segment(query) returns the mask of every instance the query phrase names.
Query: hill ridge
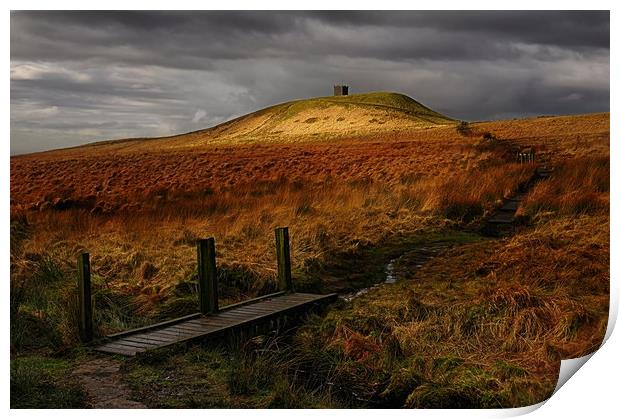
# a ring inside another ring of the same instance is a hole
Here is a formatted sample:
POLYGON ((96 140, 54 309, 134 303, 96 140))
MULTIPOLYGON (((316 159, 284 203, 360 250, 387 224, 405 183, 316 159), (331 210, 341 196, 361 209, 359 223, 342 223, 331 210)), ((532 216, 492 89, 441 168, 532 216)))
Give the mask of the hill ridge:
POLYGON ((158 137, 139 137, 99 141, 66 149, 78 149, 91 148, 132 151, 148 151, 154 147, 158 149, 180 149, 198 147, 209 144, 219 144, 226 145, 260 143, 305 141, 338 139, 420 128, 425 129, 454 124, 455 120, 437 112, 404 94, 391 92, 371 92, 342 96, 327 96, 294 100, 273 105, 257 110, 210 127, 184 133, 158 137))
POLYGON ((347 126, 335 127, 332 120, 328 128, 324 122, 315 125, 313 130, 300 130, 298 126, 287 125, 288 130, 278 130, 278 124, 288 122, 313 124, 317 122, 326 121, 333 117, 340 122, 345 120, 351 125, 355 125, 355 134, 363 133, 365 128, 372 128, 367 125, 375 123, 382 125, 389 122, 401 122, 409 128, 416 126, 420 127, 453 124, 453 119, 441 114, 403 94, 390 92, 372 92, 343 96, 329 96, 295 100, 281 103, 261 109, 197 132, 199 134, 250 136, 258 133, 268 136, 282 134, 291 136, 318 135, 322 134, 336 136, 351 134, 347 126), (252 127, 237 133, 231 131, 238 130, 242 124, 252 122, 252 127), (311 112, 317 112, 321 115, 311 117, 311 112), (364 113, 372 117, 363 120, 364 113))

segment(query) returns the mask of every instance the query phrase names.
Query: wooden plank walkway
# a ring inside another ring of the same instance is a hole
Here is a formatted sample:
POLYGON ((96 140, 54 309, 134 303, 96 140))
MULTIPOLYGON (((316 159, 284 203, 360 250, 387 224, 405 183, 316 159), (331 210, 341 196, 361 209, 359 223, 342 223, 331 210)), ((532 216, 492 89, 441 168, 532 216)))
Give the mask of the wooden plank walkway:
POLYGON ((487 220, 487 224, 493 225, 502 224, 512 224, 515 220, 514 216, 524 196, 523 192, 508 198, 505 198, 502 206, 487 220))
POLYGON ((203 315, 199 313, 156 325, 124 332, 107 337, 104 343, 93 348, 97 351, 114 354, 133 356, 139 353, 191 340, 208 338, 213 335, 266 322, 287 314, 291 314, 308 310, 320 303, 326 303, 336 299, 336 294, 321 295, 302 293, 282 293, 279 295, 231 306, 215 314, 203 315))
POLYGON ((483 228, 483 233, 487 235, 497 236, 514 229, 514 225, 516 220, 515 216, 518 209, 526 195, 528 190, 537 182, 549 178, 553 170, 546 165, 537 167, 534 174, 527 184, 523 187, 521 191, 510 197, 504 198, 502 206, 500 207, 487 219, 483 228))

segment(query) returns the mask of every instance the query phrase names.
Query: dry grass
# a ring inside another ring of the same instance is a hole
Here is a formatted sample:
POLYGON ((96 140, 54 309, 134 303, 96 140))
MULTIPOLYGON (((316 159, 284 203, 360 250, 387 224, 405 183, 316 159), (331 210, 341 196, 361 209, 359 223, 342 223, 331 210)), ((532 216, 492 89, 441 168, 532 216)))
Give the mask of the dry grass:
POLYGON ((56 153, 12 158, 11 196, 14 208, 38 209, 51 207, 62 208, 82 207, 86 209, 98 208, 95 212, 113 212, 123 209, 133 212, 142 209, 161 209, 162 205, 184 203, 218 201, 238 198, 248 194, 255 196, 272 194, 284 183, 295 185, 298 189, 332 183, 380 183, 393 185, 421 178, 432 177, 458 170, 477 167, 482 159, 492 157, 487 153, 479 153, 474 139, 461 139, 453 144, 446 139, 430 141, 405 139, 399 142, 371 140, 299 145, 212 148, 208 151, 198 150, 191 152, 158 152, 124 155, 89 153, 61 157, 56 153))
POLYGON ((450 251, 416 271, 405 256, 400 262, 401 283, 384 286, 355 300, 352 305, 331 312, 326 319, 305 328, 297 335, 302 348, 326 348, 331 354, 318 356, 313 350, 304 351, 302 358, 311 370, 330 375, 330 380, 342 389, 339 396, 353 405, 375 404, 412 407, 514 407, 536 403, 548 397, 554 388, 561 359, 580 357, 593 351, 600 345, 606 329, 609 298, 609 227, 607 215, 559 218, 504 241, 466 245, 450 251), (336 360, 325 366, 325 357, 336 360))
MULTIPOLYGON (((412 273, 412 280, 379 289, 297 334, 294 362, 318 373, 302 387, 331 385, 339 404, 360 406, 370 403, 399 406, 517 406, 540 400, 553 388, 558 358, 586 353, 598 345, 604 331, 608 294, 609 114, 473 123, 465 136, 453 126, 363 133, 332 142, 309 138, 230 146, 204 144, 181 151, 165 151, 181 145, 183 138, 110 144, 11 158, 11 282, 16 318, 27 319, 30 330, 47 330, 44 346, 56 347, 75 342, 73 299, 76 254, 84 250, 91 252, 100 334, 197 310, 194 240, 214 235, 217 245, 222 303, 232 302, 275 289, 274 227, 289 225, 295 277, 319 281, 303 285, 319 291, 328 279, 331 289, 348 289, 348 275, 331 272, 325 266, 335 261, 352 263, 363 249, 380 249, 385 243, 465 224, 473 225, 533 174, 534 166, 513 164, 515 146, 533 146, 557 167, 551 179, 537 185, 526 199, 522 214, 535 226, 506 241, 466 245, 412 273), (306 274, 319 265, 324 278, 306 274), (40 296, 36 291, 45 284, 52 284, 40 296)), ((32 351, 36 336, 11 332, 13 351, 32 351)), ((401 274, 408 275, 406 258, 402 259, 401 274)))
MULTIPOLYGON (((534 223, 534 228, 522 230, 511 238, 460 246, 416 269, 415 252, 399 259, 398 274, 403 279, 400 283, 385 286, 354 301, 352 305, 331 312, 328 317, 298 334, 300 347, 329 347, 334 362, 325 367, 323 358, 308 350, 302 358, 317 370, 334 374, 330 379, 343 389, 340 396, 352 405, 378 404, 411 407, 514 407, 537 403, 550 395, 555 386, 560 360, 584 356, 599 348, 606 330, 609 305, 609 157, 594 154, 565 160, 555 168, 550 180, 538 183, 527 196, 520 211, 534 223), (355 368, 342 369, 348 362, 354 362, 355 368)), ((466 189, 464 180, 455 190, 466 189)))
POLYGON ((539 217, 558 215, 609 214, 610 168, 610 162, 608 157, 602 156, 580 157, 564 161, 558 165, 549 181, 538 184, 527 197, 522 208, 522 212, 530 216, 539 217))
MULTIPOLYGON (((480 137, 486 128, 472 124, 473 134, 464 137, 452 129, 440 136, 418 131, 395 138, 390 134, 329 143, 309 143, 198 149, 192 152, 102 154, 97 147, 68 150, 13 158, 11 162, 11 190, 12 212, 26 217, 29 227, 20 247, 13 252, 14 265, 13 276, 20 279, 31 274, 27 258, 50 257, 70 273, 77 251, 90 250, 95 271, 110 289, 136 296, 140 312, 146 313, 176 293, 179 286, 192 281, 194 269, 194 242, 198 237, 216 236, 219 264, 245 278, 241 281, 232 273, 230 289, 222 295, 231 301, 264 292, 274 288, 275 264, 272 242, 273 227, 287 224, 291 230, 294 266, 300 268, 367 245, 377 244, 389 236, 411 234, 429 227, 438 228, 455 221, 475 219, 493 208, 499 198, 510 193, 531 175, 533 167, 506 163, 506 152, 515 140, 501 139, 491 145, 480 137), (154 266, 149 275, 143 274, 146 263, 154 266)), ((574 133, 592 129, 591 117, 577 117, 556 135, 572 137, 574 133)), ((511 122, 515 125, 526 124, 533 139, 538 126, 546 136, 549 120, 539 119, 511 122)), ((545 137, 531 140, 531 146, 546 142, 545 137)))
MULTIPOLYGON (((472 171, 465 176, 427 177, 389 184, 370 182, 327 183, 322 185, 279 181, 241 188, 194 199, 162 202, 158 208, 132 212, 125 210, 102 214, 79 208, 22 212, 30 225, 28 238, 20 251, 15 253, 14 279, 31 276, 32 265, 20 262, 28 258, 50 257, 59 263, 67 273, 72 271, 76 253, 86 250, 91 252, 93 271, 109 289, 135 297, 138 313, 158 313, 155 308, 176 295, 179 287, 194 287, 195 265, 195 240, 201 237, 213 236, 217 239, 218 263, 234 277, 243 276, 242 280, 230 278, 230 286, 222 292, 223 304, 275 290, 275 259, 272 233, 276 226, 288 225, 291 230, 293 264, 299 271, 312 264, 328 262, 337 254, 354 252, 366 246, 379 244, 388 237, 412 234, 424 229, 438 228, 463 220, 468 221, 491 209, 497 200, 512 190, 531 175, 532 167, 507 164, 472 171)), ((192 304, 181 309, 195 310, 192 304)))

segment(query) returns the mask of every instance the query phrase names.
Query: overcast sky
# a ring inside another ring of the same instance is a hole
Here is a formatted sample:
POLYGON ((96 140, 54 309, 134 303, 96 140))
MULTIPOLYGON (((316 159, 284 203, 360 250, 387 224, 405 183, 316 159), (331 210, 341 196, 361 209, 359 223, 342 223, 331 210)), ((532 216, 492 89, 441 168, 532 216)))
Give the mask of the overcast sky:
POLYGON ((543 114, 561 114, 609 111, 609 12, 251 12, 11 12, 11 154, 16 154, 81 144, 98 140, 145 136, 160 136, 205 128, 269 105, 298 98, 332 95, 332 84, 348 83, 352 93, 380 90, 402 92, 434 109, 455 118, 469 120, 507 118, 543 114))

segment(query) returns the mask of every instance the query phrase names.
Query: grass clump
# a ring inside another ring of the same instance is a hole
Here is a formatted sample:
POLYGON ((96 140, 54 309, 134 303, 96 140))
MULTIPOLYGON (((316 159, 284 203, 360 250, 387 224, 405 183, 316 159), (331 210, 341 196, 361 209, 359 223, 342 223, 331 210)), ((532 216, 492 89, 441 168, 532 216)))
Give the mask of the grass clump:
POLYGON ((20 357, 11 360, 10 371, 11 408, 81 408, 86 407, 85 396, 78 385, 70 379, 71 364, 67 361, 36 356, 20 357))
POLYGON ((464 136, 468 136, 472 135, 472 130, 468 122, 464 121, 460 121, 457 125, 456 127, 456 131, 459 135, 464 136))
POLYGON ((294 365, 293 351, 285 337, 276 338, 265 336, 258 336, 242 344, 233 340, 225 344, 198 346, 190 348, 187 352, 166 352, 162 356, 148 355, 136 358, 127 364, 127 379, 135 394, 150 407, 200 408, 217 407, 256 408, 305 408, 332 407, 336 406, 328 392, 308 386, 301 377, 304 373, 294 365))
POLYGON ((550 214, 563 215, 588 215, 605 214, 609 213, 610 197, 610 166, 609 157, 582 157, 564 161, 556 167, 549 180, 537 184, 524 202, 522 213, 532 218, 549 218, 550 214))

